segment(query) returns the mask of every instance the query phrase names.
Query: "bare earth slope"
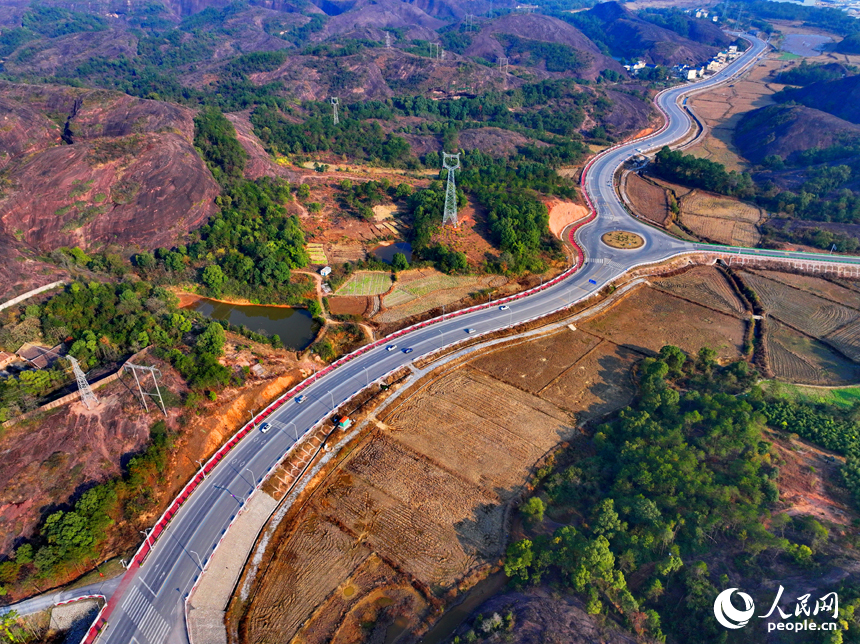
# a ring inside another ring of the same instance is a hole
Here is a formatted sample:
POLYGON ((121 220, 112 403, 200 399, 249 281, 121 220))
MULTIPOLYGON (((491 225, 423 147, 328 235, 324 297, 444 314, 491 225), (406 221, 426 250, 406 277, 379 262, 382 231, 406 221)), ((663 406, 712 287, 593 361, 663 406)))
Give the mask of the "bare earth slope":
MULTIPOLYGON (((4 110, 0 138, 0 243, 32 256, 68 245, 102 251, 108 244, 145 248, 169 245, 182 234, 202 224, 212 213, 219 188, 192 146, 193 113, 187 109, 156 101, 137 99, 116 92, 0 83, 0 105, 4 110)), ((14 253, 0 253, 0 275, 10 288, 18 279, 34 273, 33 267, 15 260, 14 253)), ((0 285, 0 299, 9 294, 0 285)), ((45 275, 43 282, 50 282, 53 273, 45 275)))

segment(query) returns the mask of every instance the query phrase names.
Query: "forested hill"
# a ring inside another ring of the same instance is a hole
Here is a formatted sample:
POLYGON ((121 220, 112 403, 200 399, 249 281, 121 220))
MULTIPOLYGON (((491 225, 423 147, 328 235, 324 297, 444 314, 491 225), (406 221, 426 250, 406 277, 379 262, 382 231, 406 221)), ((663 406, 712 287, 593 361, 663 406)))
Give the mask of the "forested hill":
POLYGON ((836 80, 813 83, 804 87, 786 89, 776 95, 776 99, 783 102, 793 101, 829 113, 853 123, 860 124, 860 76, 851 76, 836 80))

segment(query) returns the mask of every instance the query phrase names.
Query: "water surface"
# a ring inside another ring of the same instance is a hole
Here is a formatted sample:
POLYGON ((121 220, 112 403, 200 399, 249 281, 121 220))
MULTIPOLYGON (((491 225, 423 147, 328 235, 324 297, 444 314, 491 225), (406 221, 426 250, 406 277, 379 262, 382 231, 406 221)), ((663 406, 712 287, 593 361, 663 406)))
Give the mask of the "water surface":
POLYGON ((394 244, 376 246, 372 252, 375 257, 380 260, 390 264, 393 260, 394 254, 399 252, 404 254, 408 262, 412 262, 412 253, 411 244, 404 242, 392 243, 394 244))
POLYGON ((188 307, 211 319, 230 322, 235 325, 242 325, 255 332, 268 336, 278 335, 285 347, 297 350, 304 349, 311 343, 318 329, 318 325, 307 310, 288 307, 234 304, 203 298, 193 303, 188 307))

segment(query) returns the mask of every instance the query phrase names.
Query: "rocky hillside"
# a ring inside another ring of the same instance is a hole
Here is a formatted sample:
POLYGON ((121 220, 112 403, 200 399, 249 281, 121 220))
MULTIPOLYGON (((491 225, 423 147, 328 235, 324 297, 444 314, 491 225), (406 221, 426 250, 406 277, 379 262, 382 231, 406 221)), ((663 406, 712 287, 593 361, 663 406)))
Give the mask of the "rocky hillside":
POLYGON ((822 111, 799 105, 772 105, 745 113, 735 129, 735 143, 744 156, 754 163, 759 164, 769 155, 778 155, 784 160, 790 160, 797 153, 815 148, 825 149, 843 141, 848 137, 855 138, 860 137, 860 126, 822 111))
POLYGON ((627 58, 642 58, 650 63, 670 66, 678 64, 697 64, 710 58, 722 47, 727 45, 730 41, 717 26, 694 20, 694 25, 688 28, 689 38, 640 18, 617 2, 604 2, 583 13, 581 20, 587 20, 598 33, 589 33, 594 37, 598 37, 616 55, 627 58))
POLYGON ((860 76, 853 76, 831 81, 813 83, 804 87, 795 89, 786 89, 775 95, 776 99, 785 102, 793 101, 812 108, 823 111, 856 124, 860 124, 860 76))
MULTIPOLYGON (((45 85, 36 86, 0 83, 0 109, 3 113, 0 135, 0 241, 23 252, 43 253, 64 245, 103 250, 110 244, 130 248, 153 248, 171 244, 178 236, 200 225, 215 211, 214 200, 220 189, 192 146, 194 114, 186 108, 102 90, 85 90, 45 85)), ((25 271, 25 265, 0 252, 0 274, 13 280, 25 271)))

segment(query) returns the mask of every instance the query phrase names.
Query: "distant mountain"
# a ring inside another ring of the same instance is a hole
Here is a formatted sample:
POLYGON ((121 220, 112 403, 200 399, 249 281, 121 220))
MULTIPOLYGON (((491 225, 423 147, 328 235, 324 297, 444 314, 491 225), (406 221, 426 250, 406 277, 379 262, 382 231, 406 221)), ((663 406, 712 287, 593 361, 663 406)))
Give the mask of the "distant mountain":
POLYGON ((697 64, 709 59, 731 41, 718 27, 693 20, 694 25, 688 28, 691 38, 685 37, 671 30, 642 19, 617 2, 606 2, 597 5, 590 10, 571 15, 575 24, 581 24, 589 36, 603 43, 615 55, 630 59, 642 58, 650 63, 670 66, 678 64, 697 64))
POLYGON ((796 89, 786 89, 776 94, 774 98, 781 102, 793 101, 812 108, 823 111, 856 124, 860 124, 860 76, 852 76, 833 81, 813 83, 804 87, 796 89))
POLYGON ((791 160, 795 154, 816 148, 824 149, 845 141, 849 138, 860 139, 860 126, 822 111, 799 105, 772 105, 745 113, 738 123, 735 132, 735 143, 744 157, 754 163, 761 164, 769 155, 778 155, 784 160, 791 160))

